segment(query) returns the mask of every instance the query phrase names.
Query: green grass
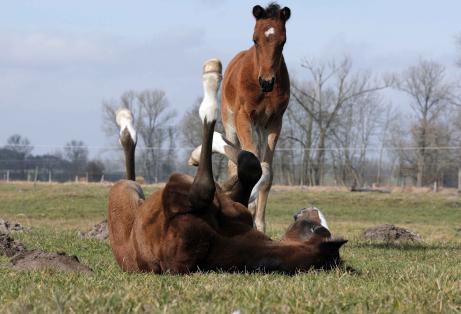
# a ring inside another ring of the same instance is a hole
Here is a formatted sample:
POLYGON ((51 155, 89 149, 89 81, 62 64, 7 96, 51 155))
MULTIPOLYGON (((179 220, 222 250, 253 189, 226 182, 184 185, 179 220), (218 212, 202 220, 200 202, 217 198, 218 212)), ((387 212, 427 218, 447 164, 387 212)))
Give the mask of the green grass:
MULTIPOLYGON (((294 313, 317 312, 461 312, 461 200, 457 195, 420 193, 408 194, 398 193, 386 194, 300 191, 272 191, 268 208, 268 233, 275 237, 280 236, 291 221, 292 215, 297 209, 313 204, 323 209, 334 235, 343 235, 351 241, 342 250, 343 259, 362 273, 354 275, 337 270, 329 272, 314 271, 293 276, 274 274, 250 274, 198 273, 182 276, 123 273, 114 261, 108 244, 92 240, 79 239, 76 230, 85 229, 105 217, 108 186, 77 184, 46 185, 18 184, 0 184, 0 217, 19 222, 32 227, 29 231, 14 234, 15 238, 25 243, 28 248, 39 248, 52 251, 62 251, 76 255, 96 272, 92 276, 59 273, 51 270, 40 272, 16 272, 6 268, 8 262, 5 257, 0 257, 0 312, 122 312, 229 313, 238 309, 243 313, 273 312, 294 313), (363 241, 359 238, 364 228, 380 223, 394 223, 411 229, 419 233, 426 242, 422 245, 407 245, 391 247, 363 241)), ((154 188, 148 187, 145 194, 151 193, 154 188)))

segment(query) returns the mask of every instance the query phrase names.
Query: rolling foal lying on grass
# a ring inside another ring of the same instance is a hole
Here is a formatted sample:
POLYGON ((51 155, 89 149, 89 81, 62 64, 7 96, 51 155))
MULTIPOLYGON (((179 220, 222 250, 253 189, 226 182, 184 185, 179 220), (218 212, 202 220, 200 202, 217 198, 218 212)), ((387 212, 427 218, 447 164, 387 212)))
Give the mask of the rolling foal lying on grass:
POLYGON ((134 155, 136 143, 136 133, 133 127, 131 114, 126 108, 118 112, 117 121, 121 129, 120 141, 125 151, 127 179, 120 181, 113 186, 109 194, 108 221, 111 247, 117 261, 123 270, 133 272, 175 273, 182 274, 200 270, 249 271, 277 271, 289 273, 317 268, 327 269, 341 264, 339 249, 347 240, 332 239, 329 230, 321 224, 322 216, 314 210, 306 210, 297 215, 294 222, 280 241, 273 241, 263 233, 253 228, 253 219, 247 207, 251 191, 260 178, 262 173, 259 161, 252 153, 238 149, 220 138, 216 137, 223 146, 218 148, 225 150, 230 158, 236 159, 237 167, 237 175, 221 188, 213 179, 211 158, 213 146, 213 137, 217 114, 217 93, 221 79, 221 64, 219 60, 213 59, 205 63, 203 73, 204 99, 200 108, 200 114, 203 124, 202 145, 199 164, 195 178, 179 173, 172 174, 164 188, 145 199, 141 188, 135 181, 134 155))

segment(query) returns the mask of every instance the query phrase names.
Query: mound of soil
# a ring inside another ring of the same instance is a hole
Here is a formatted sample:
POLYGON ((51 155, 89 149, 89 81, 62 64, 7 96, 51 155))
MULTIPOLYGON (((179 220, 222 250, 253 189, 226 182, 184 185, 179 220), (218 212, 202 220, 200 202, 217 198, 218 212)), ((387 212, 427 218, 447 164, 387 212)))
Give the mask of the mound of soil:
POLYGON ((106 219, 95 225, 88 231, 86 232, 80 232, 80 236, 84 237, 85 238, 97 239, 102 241, 107 240, 109 236, 107 219, 106 221, 106 219))
POLYGON ((379 241, 388 242, 422 242, 421 236, 414 232, 401 227, 398 227, 392 224, 383 224, 377 226, 366 229, 363 234, 363 238, 367 240, 379 241))
POLYGON ((76 272, 88 274, 92 274, 92 270, 87 266, 81 263, 76 256, 69 256, 62 252, 54 253, 56 252, 45 252, 37 250, 33 250, 31 251, 26 251, 15 256, 10 260, 12 264, 13 269, 24 271, 36 270, 53 269, 66 272, 76 272))
POLYGON ((17 223, 13 223, 3 219, 0 219, 0 233, 9 233, 13 231, 22 231, 25 229, 21 224, 17 223))
POLYGON ((7 234, 3 233, 0 233, 0 255, 4 255, 8 257, 12 257, 18 254, 26 251, 26 250, 23 244, 16 241, 7 234))
POLYGON ((41 270, 50 268, 66 272, 76 272, 88 274, 93 272, 88 266, 81 264, 76 256, 68 256, 67 254, 60 252, 57 253, 53 252, 46 252, 38 250, 27 250, 23 244, 15 240, 5 233, 0 233, 0 255, 4 255, 10 257, 10 261, 13 269, 20 270, 41 270))

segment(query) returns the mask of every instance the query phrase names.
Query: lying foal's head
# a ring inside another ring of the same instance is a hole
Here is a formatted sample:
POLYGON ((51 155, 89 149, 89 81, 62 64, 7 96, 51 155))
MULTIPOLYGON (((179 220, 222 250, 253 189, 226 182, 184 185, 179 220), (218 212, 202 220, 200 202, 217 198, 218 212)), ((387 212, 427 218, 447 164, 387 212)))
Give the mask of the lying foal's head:
POLYGON ((256 51, 256 59, 258 70, 258 79, 262 92, 271 92, 274 86, 276 75, 280 67, 282 58, 282 52, 286 39, 285 23, 289 19, 291 12, 289 8, 285 7, 282 10, 278 4, 271 4, 265 9, 258 5, 253 8, 253 14, 256 20, 253 38, 254 44, 256 51))
POLYGON ((339 250, 347 241, 347 240, 340 238, 333 238, 328 227, 325 217, 319 209, 314 207, 300 209, 293 217, 295 221, 289 228, 283 239, 287 240, 308 242, 317 245, 319 251, 318 258, 313 264, 313 268, 329 269, 337 266, 341 266, 343 263, 340 257, 339 250))

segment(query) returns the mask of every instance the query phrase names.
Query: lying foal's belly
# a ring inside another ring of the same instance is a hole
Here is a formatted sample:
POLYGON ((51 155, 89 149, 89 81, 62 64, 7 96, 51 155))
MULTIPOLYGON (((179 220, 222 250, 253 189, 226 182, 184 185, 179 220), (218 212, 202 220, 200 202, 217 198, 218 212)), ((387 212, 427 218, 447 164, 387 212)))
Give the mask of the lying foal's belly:
POLYGON ((183 214, 175 217, 169 221, 163 220, 161 224, 158 220, 156 233, 150 228, 136 228, 136 235, 134 239, 136 250, 136 261, 140 271, 160 273, 188 273, 198 270, 200 265, 206 258, 216 234, 205 220, 191 214, 183 214))

